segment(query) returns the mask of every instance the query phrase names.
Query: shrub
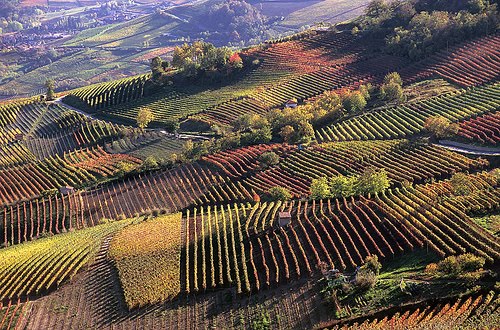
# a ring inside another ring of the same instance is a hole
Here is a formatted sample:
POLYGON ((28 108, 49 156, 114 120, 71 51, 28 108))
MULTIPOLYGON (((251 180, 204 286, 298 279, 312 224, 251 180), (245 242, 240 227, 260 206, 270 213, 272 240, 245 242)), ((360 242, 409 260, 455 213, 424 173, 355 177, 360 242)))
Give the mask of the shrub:
POLYGON ((462 272, 472 272, 476 271, 480 269, 484 266, 486 260, 482 257, 476 256, 470 253, 465 253, 467 254, 460 255, 457 257, 457 261, 459 265, 462 272))
POLYGON ((470 181, 468 175, 464 173, 458 172, 460 173, 455 173, 450 180, 450 185, 451 183, 453 193, 456 195, 464 195, 468 194, 472 192, 472 188, 470 185, 470 181))
POLYGON ((290 191, 286 188, 278 186, 275 187, 271 188, 270 188, 267 193, 269 196, 270 200, 275 201, 284 201, 288 200, 292 198, 292 195, 290 191))
POLYGON ((438 263, 438 271, 447 274, 451 275, 455 275, 459 273, 460 271, 460 267, 455 256, 449 256, 443 260, 438 263))
POLYGON ((259 158, 260 163, 265 167, 273 166, 278 164, 280 160, 280 157, 274 152, 266 152, 262 154, 261 154, 259 158))
POLYGON ((357 289, 361 291, 365 291, 370 289, 374 287, 377 281, 377 277, 373 272, 369 271, 364 271, 360 270, 356 275, 356 277, 354 283, 357 289))
POLYGON ((432 116, 427 118, 424 124, 424 129, 430 133, 434 136, 438 138, 442 138, 449 137, 454 135, 458 132, 459 128, 458 124, 454 123, 451 123, 451 121, 444 117, 440 116, 432 116))
POLYGON ((361 269, 373 272, 375 275, 379 275, 382 265, 379 261, 377 255, 373 255, 371 256, 367 256, 364 261, 364 265, 361 268, 361 269))

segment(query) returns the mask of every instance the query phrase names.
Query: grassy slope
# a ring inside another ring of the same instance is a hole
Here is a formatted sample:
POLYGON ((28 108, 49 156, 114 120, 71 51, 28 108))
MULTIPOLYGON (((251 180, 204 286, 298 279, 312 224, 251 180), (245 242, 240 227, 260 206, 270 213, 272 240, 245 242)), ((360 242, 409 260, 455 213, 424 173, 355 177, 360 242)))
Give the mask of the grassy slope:
POLYGON ((309 25, 318 22, 330 22, 334 23, 343 21, 360 15, 363 11, 365 6, 369 1, 365 0, 325 0, 293 12, 286 17, 279 25, 282 27, 296 29, 304 25, 309 25))

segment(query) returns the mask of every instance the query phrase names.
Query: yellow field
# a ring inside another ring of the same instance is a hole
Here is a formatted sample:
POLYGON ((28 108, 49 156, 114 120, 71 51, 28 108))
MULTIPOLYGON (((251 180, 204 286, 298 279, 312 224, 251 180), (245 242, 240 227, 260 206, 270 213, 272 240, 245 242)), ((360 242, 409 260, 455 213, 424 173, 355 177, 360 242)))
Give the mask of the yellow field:
POLYGON ((157 218, 126 228, 113 238, 110 249, 110 256, 116 263, 126 302, 129 308, 138 307, 175 297, 180 291, 180 265, 181 243, 181 224, 182 214, 178 213, 157 218))

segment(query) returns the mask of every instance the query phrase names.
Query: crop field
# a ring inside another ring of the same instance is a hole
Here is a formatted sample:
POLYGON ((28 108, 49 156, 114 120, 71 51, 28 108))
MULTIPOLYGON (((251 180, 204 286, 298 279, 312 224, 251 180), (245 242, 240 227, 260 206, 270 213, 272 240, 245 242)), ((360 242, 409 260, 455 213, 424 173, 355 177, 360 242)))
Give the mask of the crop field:
MULTIPOLYGON (((166 13, 161 10, 121 23, 86 30, 64 40, 73 53, 12 80, 4 86, 20 91, 42 85, 49 74, 58 84, 54 94, 0 102, 0 330, 51 329, 286 329, 496 329, 499 323, 500 205, 499 143, 500 139, 500 37, 490 24, 496 7, 477 15, 462 8, 470 3, 455 2, 456 11, 415 14, 407 6, 371 8, 368 15, 328 28, 300 28, 313 16, 325 21, 340 21, 364 11, 367 1, 258 1, 251 3, 269 14, 274 30, 300 29, 304 31, 238 50, 238 35, 227 53, 203 43, 177 50, 176 61, 148 63, 155 55, 165 57, 182 38, 178 34, 205 3, 191 3, 166 13), (402 27, 380 28, 377 11, 397 11, 388 26, 409 15, 416 18, 402 27)), ((231 1, 228 11, 243 6, 247 5, 231 1)), ((203 24, 193 27, 210 37, 203 24)), ((248 23, 256 12, 246 11, 248 23)), ((428 6, 450 6, 440 2, 428 6)))
POLYGON ((181 213, 165 216, 127 228, 114 237, 112 241, 109 254, 116 265, 124 293, 126 303, 129 308, 139 307, 174 298, 180 293, 180 275, 179 271, 181 250, 181 213), (137 245, 130 245, 133 241, 137 245), (145 240, 139 238, 147 238, 145 240))

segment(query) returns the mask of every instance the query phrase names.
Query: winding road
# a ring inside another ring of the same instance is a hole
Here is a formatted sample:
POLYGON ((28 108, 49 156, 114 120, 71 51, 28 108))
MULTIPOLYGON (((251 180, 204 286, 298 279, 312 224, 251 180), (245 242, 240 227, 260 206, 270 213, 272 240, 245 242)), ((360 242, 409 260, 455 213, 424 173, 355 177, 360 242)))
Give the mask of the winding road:
POLYGON ((470 154, 474 155, 491 156, 500 156, 500 148, 490 147, 483 147, 467 144, 446 140, 440 140, 439 143, 435 143, 433 144, 453 151, 470 154))

